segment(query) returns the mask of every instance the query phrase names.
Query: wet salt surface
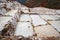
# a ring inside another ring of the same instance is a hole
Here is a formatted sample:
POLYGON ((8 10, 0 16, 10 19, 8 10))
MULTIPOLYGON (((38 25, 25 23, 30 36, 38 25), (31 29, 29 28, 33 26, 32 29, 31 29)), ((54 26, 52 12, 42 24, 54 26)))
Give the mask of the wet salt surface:
POLYGON ((33 29, 32 25, 28 22, 18 22, 15 33, 16 36, 21 35, 25 37, 32 36, 33 34, 33 29))
POLYGON ((50 24, 59 32, 60 32, 60 21, 49 21, 50 24))
POLYGON ((38 15, 30 15, 30 16, 32 20, 32 22, 34 26, 45 25, 48 23, 44 20, 38 15))
POLYGON ((20 21, 27 21, 31 22, 31 18, 30 18, 29 14, 21 14, 20 19, 20 21))
POLYGON ((46 37, 47 35, 47 37, 58 36, 59 34, 52 26, 48 25, 44 26, 39 26, 34 28, 36 33, 38 34, 38 36, 46 37))
POLYGON ((40 15, 43 19, 47 20, 51 20, 56 21, 54 20, 59 20, 59 18, 54 15, 40 15))

